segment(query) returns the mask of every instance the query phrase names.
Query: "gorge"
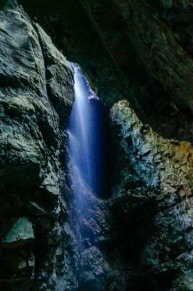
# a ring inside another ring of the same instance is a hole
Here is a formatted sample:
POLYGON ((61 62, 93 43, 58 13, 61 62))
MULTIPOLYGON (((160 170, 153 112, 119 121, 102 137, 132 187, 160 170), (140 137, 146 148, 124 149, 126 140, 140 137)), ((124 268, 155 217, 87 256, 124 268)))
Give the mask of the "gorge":
POLYGON ((0 3, 0 160, 0 235, 1 239, 0 256, 0 290, 33 290, 97 290, 137 290, 193 290, 193 148, 192 144, 193 124, 192 106, 193 102, 193 58, 192 53, 193 35, 192 31, 193 15, 192 0, 160 0, 156 2, 148 0, 99 0, 95 1, 81 0, 57 0, 53 1, 27 0, 5 0, 0 3), (89 103, 83 98, 77 103, 77 95, 91 96, 89 103), (82 115, 78 117, 78 103, 83 108, 82 115), (79 94, 80 87, 84 94, 79 94))

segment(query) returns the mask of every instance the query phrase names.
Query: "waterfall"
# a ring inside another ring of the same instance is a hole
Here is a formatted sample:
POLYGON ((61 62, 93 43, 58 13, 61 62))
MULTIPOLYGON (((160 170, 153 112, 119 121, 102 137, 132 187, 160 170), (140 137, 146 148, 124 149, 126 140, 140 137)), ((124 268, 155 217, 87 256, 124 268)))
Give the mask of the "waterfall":
POLYGON ((108 158, 109 154, 109 144, 108 111, 90 86, 86 78, 77 64, 72 64, 74 72, 74 86, 75 100, 67 123, 68 143, 68 167, 70 206, 70 224, 74 234, 74 251, 76 258, 75 268, 79 284, 81 284, 84 266, 83 260, 85 256, 84 252, 93 246, 96 246, 98 240, 97 233, 97 204, 101 198, 106 198, 108 195, 108 168, 109 162, 108 158))
POLYGON ((101 126, 102 115, 101 113, 102 105, 97 96, 91 88, 85 76, 83 75, 79 66, 73 63, 74 75, 74 82, 75 101, 71 113, 69 117, 67 126, 68 130, 68 139, 69 161, 69 172, 72 178, 72 184, 75 195, 79 202, 78 207, 81 207, 81 189, 85 187, 94 194, 100 196, 101 186, 102 164, 102 157, 101 126))

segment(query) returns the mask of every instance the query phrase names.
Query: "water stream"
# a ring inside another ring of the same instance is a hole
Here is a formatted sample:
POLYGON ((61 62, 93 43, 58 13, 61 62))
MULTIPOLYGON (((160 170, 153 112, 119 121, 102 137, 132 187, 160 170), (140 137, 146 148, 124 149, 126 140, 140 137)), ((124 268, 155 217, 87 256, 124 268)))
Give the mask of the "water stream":
POLYGON ((96 209, 97 201, 108 196, 108 174, 109 140, 109 128, 107 128, 107 121, 108 111, 91 88, 86 78, 77 64, 73 64, 74 76, 74 86, 75 100, 67 123, 68 139, 68 156, 69 158, 68 165, 70 197, 71 221, 70 223, 74 234, 74 245, 77 258, 77 265, 74 269, 78 270, 79 285, 81 281, 82 267, 82 262, 85 250, 97 244, 97 216, 96 209))
POLYGON ((75 101, 67 123, 68 133, 68 140, 69 162, 68 169, 71 176, 71 181, 72 187, 78 202, 78 208, 81 208, 82 202, 83 204, 80 188, 85 187, 97 197, 101 197, 104 192, 106 184, 104 177, 104 173, 106 164, 106 151, 105 151, 108 138, 108 135, 105 129, 106 128, 105 113, 104 106, 90 86, 86 78, 77 64, 73 64, 74 74, 74 82, 75 101))

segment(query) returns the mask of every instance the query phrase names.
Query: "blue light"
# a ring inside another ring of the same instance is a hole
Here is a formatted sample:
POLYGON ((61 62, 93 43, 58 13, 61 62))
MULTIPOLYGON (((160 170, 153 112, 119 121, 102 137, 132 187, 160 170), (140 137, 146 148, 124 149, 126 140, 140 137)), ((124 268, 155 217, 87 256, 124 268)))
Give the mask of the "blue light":
POLYGON ((102 151, 101 134, 102 112, 102 105, 98 97, 91 88, 85 76, 83 75, 79 66, 73 63, 74 75, 74 82, 75 101, 67 124, 68 132, 69 165, 68 166, 71 177, 71 183, 80 200, 81 191, 79 190, 85 187, 89 191, 94 194, 100 196, 102 190, 101 188, 102 164, 102 151))

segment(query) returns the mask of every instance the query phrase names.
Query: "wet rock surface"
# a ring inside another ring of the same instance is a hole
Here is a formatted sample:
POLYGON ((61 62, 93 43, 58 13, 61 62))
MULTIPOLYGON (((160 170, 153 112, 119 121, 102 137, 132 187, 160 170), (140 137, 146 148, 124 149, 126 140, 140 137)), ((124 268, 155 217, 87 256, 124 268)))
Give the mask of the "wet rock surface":
MULTIPOLYGON (((192 245, 191 241, 192 227, 192 186, 193 178, 192 174, 193 162, 192 158, 193 148, 191 143, 174 140, 166 139, 152 130, 150 126, 140 121, 126 99, 114 104, 110 112, 112 131, 115 143, 114 148, 114 176, 112 176, 112 197, 106 200, 99 199, 82 186, 83 200, 90 207, 78 216, 80 220, 77 225, 76 220, 71 220, 70 227, 72 234, 74 259, 77 263, 74 272, 77 282, 75 286, 79 290, 191 290, 192 286, 192 245), (77 247, 77 240, 82 242, 81 251, 77 247)), ((72 199, 70 213, 75 213, 70 217, 73 218, 78 210, 72 199)))
POLYGON ((0 84, 1 121, 0 128, 0 187, 1 191, 0 204, 0 218, 1 224, 0 235, 2 243, 0 253, 1 261, 0 282, 1 290, 29 290, 36 280, 37 285, 44 280, 46 288, 53 288, 54 282, 55 265, 57 262, 55 253, 62 235, 62 231, 60 221, 65 210, 64 206, 61 202, 60 172, 63 162, 61 158, 65 151, 65 121, 73 101, 73 83, 72 72, 69 64, 63 56, 54 46, 51 40, 39 26, 33 23, 18 4, 9 0, 1 7, 0 14, 0 53, 1 57, 0 72, 1 79, 0 84), (63 75, 59 80, 58 71, 63 75), (46 278, 44 273, 47 269, 46 278))
POLYGON ((65 162, 66 141, 65 122, 73 101, 73 77, 69 64, 60 52, 56 49, 51 40, 38 24, 34 23, 14 1, 4 1, 0 8, 0 54, 1 58, 0 71, 0 128, 0 183, 1 257, 0 290, 95 290, 192 290, 192 231, 192 189, 193 185, 192 108, 192 6, 191 1, 125 1, 45 1, 21 1, 32 17, 43 25, 63 52, 83 67, 102 100, 111 107, 110 113, 112 132, 112 154, 111 197, 105 200, 99 199, 85 188, 83 192, 83 199, 89 201, 90 207, 85 213, 81 213, 79 226, 77 229, 73 216, 77 209, 66 179, 65 162), (77 249, 77 240, 83 239, 81 253, 77 249))
POLYGON ((121 181, 114 194, 116 199, 119 199, 122 207, 122 212, 119 208, 119 217, 126 220, 128 215, 131 214, 130 223, 134 221, 135 228, 130 230, 131 238, 135 241, 133 251, 137 249, 137 244, 141 244, 139 251, 135 255, 135 264, 137 261, 138 275, 138 283, 131 279, 130 290, 143 290, 143 284, 151 290, 191 290, 192 286, 191 280, 190 267, 192 259, 192 249, 189 244, 189 234, 192 228, 192 217, 191 213, 192 205, 192 168, 193 164, 191 158, 193 149, 191 143, 165 139, 156 133, 148 126, 140 122, 134 112, 130 107, 128 101, 123 100, 113 106, 111 113, 112 121, 114 125, 118 126, 117 132, 122 141, 121 143, 124 154, 123 160, 127 157, 129 161, 125 160, 128 169, 129 164, 143 187, 136 184, 136 191, 134 191, 132 183, 134 179, 128 180, 127 170, 123 168, 124 162, 121 163, 120 172, 126 178, 118 180, 121 181))
POLYGON ((30 14, 41 23, 51 35, 58 47, 71 59, 79 63, 90 79, 93 86, 98 90, 98 94, 106 104, 110 105, 124 98, 128 99, 139 118, 150 124, 153 129, 165 137, 192 141, 192 55, 191 51, 192 33, 192 1, 157 1, 124 1, 100 0, 92 2, 86 0, 76 1, 66 1, 58 0, 54 3, 50 1, 44 2, 37 0, 33 4, 30 0, 22 1, 21 2, 30 14))

